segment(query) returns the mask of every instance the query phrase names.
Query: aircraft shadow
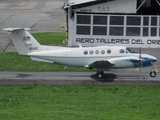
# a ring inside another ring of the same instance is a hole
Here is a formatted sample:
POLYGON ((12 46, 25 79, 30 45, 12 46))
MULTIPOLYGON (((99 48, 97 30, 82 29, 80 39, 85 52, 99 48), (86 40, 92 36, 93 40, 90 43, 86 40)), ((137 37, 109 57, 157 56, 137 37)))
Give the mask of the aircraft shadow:
POLYGON ((114 81, 117 77, 115 74, 111 73, 105 73, 103 78, 101 79, 97 78, 97 75, 95 74, 91 75, 91 78, 97 81, 102 82, 114 82, 114 81))
POLYGON ((17 77, 28 77, 33 75, 27 74, 17 74, 16 78, 17 77))

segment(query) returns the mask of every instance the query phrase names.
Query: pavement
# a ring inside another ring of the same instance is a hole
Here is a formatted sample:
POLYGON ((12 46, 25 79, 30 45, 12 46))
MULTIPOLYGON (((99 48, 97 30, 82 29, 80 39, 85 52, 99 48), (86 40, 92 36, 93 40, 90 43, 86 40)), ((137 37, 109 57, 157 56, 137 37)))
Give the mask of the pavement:
POLYGON ((62 9, 61 9, 64 3, 64 0, 0 0, 0 33, 3 33, 2 29, 8 27, 28 27, 32 29, 32 31, 42 32, 47 31, 65 31, 59 26, 64 23, 65 23, 65 15, 62 9))
POLYGON ((0 85, 30 85, 45 84, 64 85, 106 85, 106 86, 110 85, 114 86, 113 85, 119 86, 117 85, 126 85, 151 86, 160 85, 160 76, 158 73, 157 77, 151 78, 148 73, 119 73, 105 73, 103 79, 99 79, 97 78, 95 73, 93 72, 0 72, 0 85))
MULTIPOLYGON (((84 72, 86 73, 64 72, 54 72, 50 73, 40 72, 4 72, 0 72, 0 85, 4 85, 27 84, 50 84, 48 83, 57 84, 87 84, 120 85, 159 85, 160 76, 159 73, 160 68, 160 64, 159 60, 160 60, 159 48, 155 49, 146 48, 146 49, 142 48, 142 53, 150 54, 158 58, 158 60, 153 67, 145 68, 141 69, 141 74, 139 74, 139 70, 135 69, 131 69, 115 70, 115 74, 105 74, 105 80, 97 80, 95 74, 96 73, 90 73, 84 72), (153 69, 158 73, 156 78, 149 78, 149 72, 153 69)), ((17 52, 7 33, 1 30, 4 28, 11 27, 21 27, 32 28, 31 32, 36 32, 57 31, 65 31, 65 29, 60 28, 60 24, 61 25, 65 23, 65 15, 63 10, 61 9, 65 0, 0 0, 0 53, 7 52, 17 52)), ((139 51, 139 48, 134 50, 139 51)))
POLYGON ((66 20, 64 11, 62 9, 63 3, 64 5, 64 0, 0 0, 0 53, 3 52, 15 52, 16 50, 13 44, 12 44, 8 34, 2 30, 3 28, 14 27, 31 28, 31 32, 38 32, 57 31, 65 31, 65 29, 64 28, 60 28, 60 25, 64 24, 66 20))

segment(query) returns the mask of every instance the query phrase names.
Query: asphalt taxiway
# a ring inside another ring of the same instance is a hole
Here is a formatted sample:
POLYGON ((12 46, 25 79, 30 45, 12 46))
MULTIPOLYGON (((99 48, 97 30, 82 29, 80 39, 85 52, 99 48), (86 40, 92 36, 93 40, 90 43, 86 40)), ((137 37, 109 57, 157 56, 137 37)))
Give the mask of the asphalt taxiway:
POLYGON ((97 78, 95 73, 91 72, 0 72, 0 85, 31 85, 44 84, 63 85, 137 85, 141 86, 148 85, 150 86, 155 85, 160 85, 160 76, 158 73, 157 77, 153 78, 150 77, 148 73, 140 73, 142 74, 136 73, 114 73, 116 74, 110 73, 105 73, 103 79, 99 79, 97 78))

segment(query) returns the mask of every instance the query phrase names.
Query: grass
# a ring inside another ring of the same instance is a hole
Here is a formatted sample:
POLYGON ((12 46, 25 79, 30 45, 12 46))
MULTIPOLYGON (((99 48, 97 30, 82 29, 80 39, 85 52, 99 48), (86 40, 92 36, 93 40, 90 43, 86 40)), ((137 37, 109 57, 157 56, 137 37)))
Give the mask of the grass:
POLYGON ((160 101, 159 103, 160 98, 159 93, 160 86, 149 87, 123 86, 118 87, 114 86, 68 86, 38 85, 34 86, 0 86, 0 104, 1 108, 0 111, 0 115, 2 120, 9 120, 7 119, 16 120, 49 120, 104 120, 137 120, 160 120, 160 101))
POLYGON ((62 45, 62 42, 66 39, 65 36, 65 32, 46 32, 44 33, 36 33, 32 34, 39 42, 40 44, 45 45, 62 45))
POLYGON ((34 72, 42 71, 40 72, 47 71, 45 72, 49 71, 53 72, 58 71, 73 71, 77 72, 86 71, 92 71, 87 69, 86 68, 80 67, 69 67, 66 69, 64 69, 65 66, 64 65, 60 65, 48 63, 33 61, 29 58, 31 57, 21 56, 17 53, 13 52, 10 53, 4 53, 0 54, 0 71, 36 71, 34 72))

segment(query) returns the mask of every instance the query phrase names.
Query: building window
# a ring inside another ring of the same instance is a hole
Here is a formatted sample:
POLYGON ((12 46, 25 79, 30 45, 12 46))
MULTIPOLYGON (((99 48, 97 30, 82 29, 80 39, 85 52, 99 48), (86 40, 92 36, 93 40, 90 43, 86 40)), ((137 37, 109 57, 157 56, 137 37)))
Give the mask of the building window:
POLYGON ((77 24, 91 24, 91 16, 89 15, 77 15, 77 24))
POLYGON ((127 25, 140 25, 141 23, 141 18, 140 17, 128 16, 127 19, 127 25))
POLYGON ((124 25, 124 17, 122 16, 110 16, 110 25, 124 25))
POLYGON ((151 28, 151 36, 157 36, 157 28, 151 28))
POLYGON ((149 24, 149 17, 144 17, 143 20, 143 24, 144 26, 148 26, 149 24))
POLYGON ((157 26, 157 17, 151 17, 151 26, 157 26))
POLYGON ((148 27, 144 27, 143 30, 143 36, 148 36, 149 34, 148 35, 149 31, 148 33, 148 27))
POLYGON ((123 36, 123 27, 110 27, 110 30, 109 34, 112 35, 119 36, 123 36))
POLYGON ((90 26, 77 26, 77 29, 76 34, 81 35, 90 35, 90 26))
POLYGON ((126 35, 129 36, 140 36, 140 27, 127 27, 127 31, 126 35))
POLYGON ((107 16, 94 16, 93 19, 93 24, 96 25, 107 25, 107 16))
POLYGON ((94 26, 93 29, 93 35, 107 35, 107 27, 98 26, 94 26))

